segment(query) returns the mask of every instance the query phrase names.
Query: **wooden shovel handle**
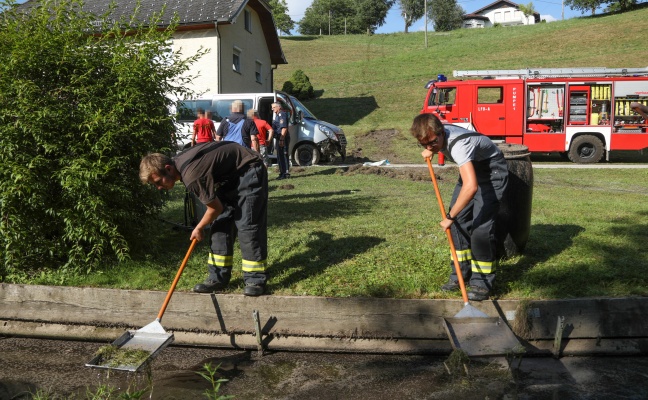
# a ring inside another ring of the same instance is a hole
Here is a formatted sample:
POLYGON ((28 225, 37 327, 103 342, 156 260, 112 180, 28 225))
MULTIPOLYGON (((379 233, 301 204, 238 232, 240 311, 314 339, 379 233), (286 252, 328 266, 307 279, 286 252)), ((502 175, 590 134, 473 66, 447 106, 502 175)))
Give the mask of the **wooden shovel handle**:
POLYGON ((169 290, 162 306, 157 316, 157 320, 160 321, 167 307, 171 297, 176 287, 181 275, 196 244, 198 240, 193 239, 189 248, 169 290))
MULTIPOLYGON (((446 229, 446 235, 448 239, 452 257, 454 264, 458 281, 461 291, 464 303, 468 304, 468 299, 464 280, 458 260, 454 243, 450 229, 446 229)), ((426 158, 429 171, 433 184, 442 219, 445 219, 446 213, 442 198, 439 189, 430 158, 426 158)))

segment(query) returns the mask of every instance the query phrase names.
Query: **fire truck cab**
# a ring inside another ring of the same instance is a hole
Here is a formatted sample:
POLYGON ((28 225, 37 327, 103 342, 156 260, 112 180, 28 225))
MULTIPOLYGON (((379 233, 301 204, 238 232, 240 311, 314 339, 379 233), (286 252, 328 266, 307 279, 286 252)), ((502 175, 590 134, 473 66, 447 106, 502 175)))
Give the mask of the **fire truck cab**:
POLYGON ((562 69, 454 71, 454 77, 476 77, 481 79, 461 80, 447 80, 442 74, 427 84, 428 92, 421 113, 433 113, 444 123, 454 124, 477 131, 501 142, 523 144, 533 152, 560 152, 576 163, 597 163, 604 157, 609 161, 610 150, 640 150, 648 148, 648 122, 629 107, 634 102, 648 106, 648 68, 638 68, 610 69, 598 68, 562 69))

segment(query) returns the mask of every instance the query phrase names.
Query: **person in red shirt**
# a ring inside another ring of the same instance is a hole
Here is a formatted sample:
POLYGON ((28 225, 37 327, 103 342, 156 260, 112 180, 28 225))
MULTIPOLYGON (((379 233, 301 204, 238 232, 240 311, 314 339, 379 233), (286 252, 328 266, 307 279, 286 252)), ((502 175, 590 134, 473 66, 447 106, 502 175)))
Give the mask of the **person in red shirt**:
POLYGON ((271 143, 273 136, 274 132, 272 128, 268 122, 260 118, 260 117, 256 109, 250 109, 247 114, 248 118, 252 118, 257 127, 259 133, 257 136, 259 143, 259 152, 263 160, 265 166, 268 167, 270 164, 267 149, 267 143, 271 143))
POLYGON ((193 126, 192 145, 214 141, 215 133, 215 128, 214 124, 212 120, 205 117, 205 111, 201 108, 197 108, 197 118, 194 122, 193 126))

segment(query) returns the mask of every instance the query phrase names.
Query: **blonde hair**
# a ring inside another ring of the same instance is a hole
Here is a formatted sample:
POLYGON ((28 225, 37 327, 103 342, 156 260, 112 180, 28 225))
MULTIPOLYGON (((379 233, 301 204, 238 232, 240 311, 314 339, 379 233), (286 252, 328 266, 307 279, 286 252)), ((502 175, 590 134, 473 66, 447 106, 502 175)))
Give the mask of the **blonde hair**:
POLYGON ((174 164, 171 158, 163 154, 157 153, 151 153, 142 158, 140 164, 140 168, 139 175, 140 179, 143 184, 148 184, 152 174, 155 173, 162 177, 170 175, 165 168, 165 166, 174 164))
POLYGON ((259 116, 258 112, 254 109, 249 109, 247 113, 247 117, 250 118, 259 117, 259 116))

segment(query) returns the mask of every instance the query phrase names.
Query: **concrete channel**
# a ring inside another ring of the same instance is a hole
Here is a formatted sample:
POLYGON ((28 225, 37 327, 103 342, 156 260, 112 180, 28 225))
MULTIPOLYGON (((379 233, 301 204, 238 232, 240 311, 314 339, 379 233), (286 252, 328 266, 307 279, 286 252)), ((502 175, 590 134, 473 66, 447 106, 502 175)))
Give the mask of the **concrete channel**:
MULTIPOLYGON (((206 388, 197 373, 205 362, 221 365, 222 377, 229 379, 220 392, 241 398, 384 399, 398 397, 412 399, 475 398, 555 398, 594 399, 606 393, 613 398, 648 398, 648 341, 648 298, 623 298, 516 301, 486 301, 475 305, 489 316, 500 317, 510 325, 527 351, 521 358, 511 355, 470 360, 465 367, 454 371, 449 356, 452 350, 441 319, 453 316, 464 306, 461 300, 408 300, 365 298, 331 298, 266 296, 251 299, 240 295, 200 294, 181 292, 175 293, 161 323, 176 336, 174 344, 165 350, 152 362, 154 398, 199 398, 206 388), (257 339, 253 312, 257 311, 260 319, 261 345, 257 339)), ((0 284, 0 399, 16 397, 20 390, 47 388, 69 396, 111 379, 126 388, 128 379, 144 379, 115 373, 110 377, 84 365, 101 345, 111 342, 128 329, 137 329, 154 320, 165 296, 165 292, 0 284)))

